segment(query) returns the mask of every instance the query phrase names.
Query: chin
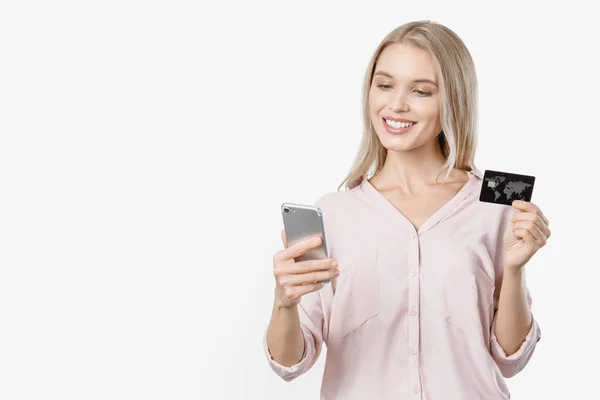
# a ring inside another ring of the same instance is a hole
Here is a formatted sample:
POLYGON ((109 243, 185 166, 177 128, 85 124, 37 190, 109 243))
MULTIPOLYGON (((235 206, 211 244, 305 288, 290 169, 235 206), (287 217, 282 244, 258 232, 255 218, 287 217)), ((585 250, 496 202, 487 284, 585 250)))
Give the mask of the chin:
POLYGON ((383 145, 387 150, 389 152, 406 152, 410 151, 414 149, 414 146, 413 146, 406 144, 383 144, 383 145))
POLYGON ((407 138, 399 136, 397 137, 392 136, 386 133, 386 134, 382 139, 382 136, 378 135, 379 140, 383 146, 389 151, 406 151, 410 150, 414 148, 414 144, 413 140, 407 140, 407 138))
POLYGON ((388 146, 384 145, 388 152, 407 152, 414 149, 414 147, 413 146, 401 145, 396 144, 394 145, 390 145, 388 146))

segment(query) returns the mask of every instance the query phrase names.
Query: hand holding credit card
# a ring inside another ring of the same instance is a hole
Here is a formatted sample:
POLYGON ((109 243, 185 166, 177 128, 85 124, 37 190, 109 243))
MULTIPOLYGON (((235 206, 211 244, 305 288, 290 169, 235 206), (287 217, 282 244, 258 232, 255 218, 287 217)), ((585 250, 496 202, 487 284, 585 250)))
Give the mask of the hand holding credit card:
POLYGON ((489 170, 485 170, 479 201, 510 206, 514 200, 531 201, 535 180, 534 176, 489 170))

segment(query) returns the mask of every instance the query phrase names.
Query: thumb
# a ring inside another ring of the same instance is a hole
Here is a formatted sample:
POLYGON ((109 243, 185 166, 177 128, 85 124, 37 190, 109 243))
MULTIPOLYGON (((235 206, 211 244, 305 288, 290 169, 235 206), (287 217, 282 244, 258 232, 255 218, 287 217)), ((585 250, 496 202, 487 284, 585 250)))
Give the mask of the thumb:
POLYGON ((281 236, 282 242, 285 248, 287 248, 287 241, 285 231, 285 229, 282 229, 281 234, 281 236))

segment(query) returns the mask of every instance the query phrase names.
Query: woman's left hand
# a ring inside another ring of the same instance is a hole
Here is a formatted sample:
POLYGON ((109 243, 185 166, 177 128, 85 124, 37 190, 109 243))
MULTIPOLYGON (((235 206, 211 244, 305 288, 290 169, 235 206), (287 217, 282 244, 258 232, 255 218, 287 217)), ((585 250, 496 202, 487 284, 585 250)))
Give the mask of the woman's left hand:
POLYGON ((530 202, 521 201, 515 200, 511 206, 518 210, 517 213, 512 216, 511 221, 505 232, 503 237, 504 249, 504 266, 505 270, 514 271, 519 271, 531 258, 540 248, 544 246, 551 234, 548 221, 538 206, 530 202))

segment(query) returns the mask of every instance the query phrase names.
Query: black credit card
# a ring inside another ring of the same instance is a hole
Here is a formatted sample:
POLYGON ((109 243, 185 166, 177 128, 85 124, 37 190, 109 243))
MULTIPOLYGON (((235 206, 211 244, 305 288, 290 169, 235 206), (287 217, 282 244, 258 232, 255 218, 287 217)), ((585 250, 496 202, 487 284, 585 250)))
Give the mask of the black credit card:
POLYGON ((512 173, 489 170, 485 170, 479 201, 497 204, 512 205, 513 200, 531 201, 535 180, 535 176, 524 175, 512 173))

